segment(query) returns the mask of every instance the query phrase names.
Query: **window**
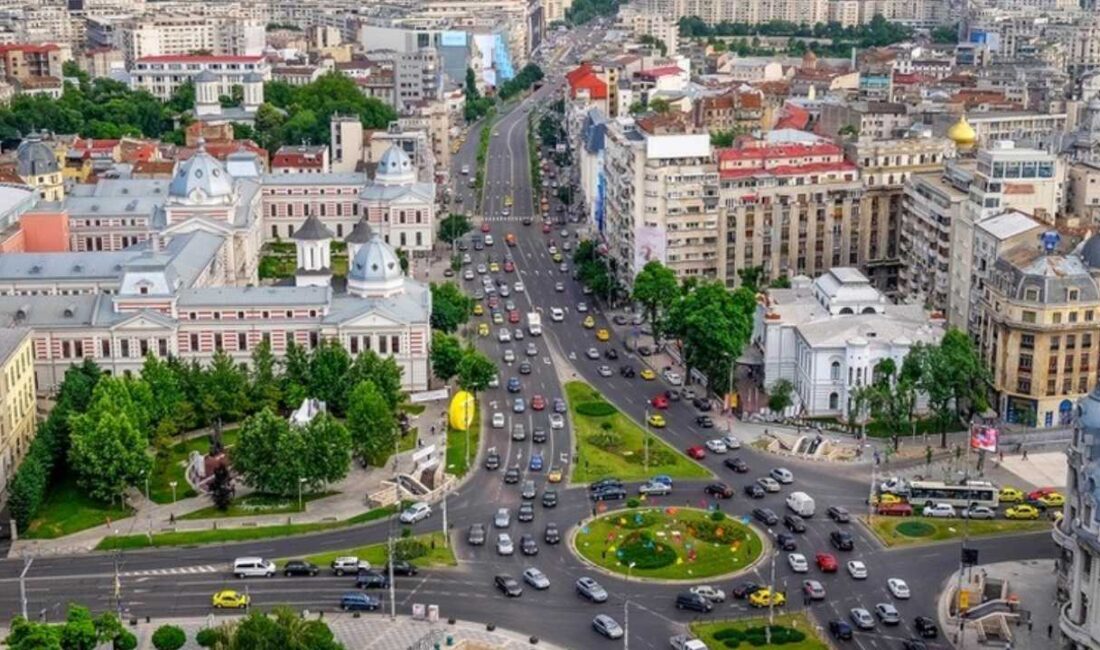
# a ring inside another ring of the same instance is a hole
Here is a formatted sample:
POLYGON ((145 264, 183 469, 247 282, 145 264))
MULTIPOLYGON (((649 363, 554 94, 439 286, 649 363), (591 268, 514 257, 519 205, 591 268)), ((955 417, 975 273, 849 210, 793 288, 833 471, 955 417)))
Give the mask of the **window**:
POLYGON ((391 354, 400 354, 400 336, 391 336, 391 354))
POLYGON ((840 381, 840 363, 837 361, 832 361, 830 368, 830 379, 833 381, 840 381))
POLYGON ((1034 335, 1029 334, 1025 334, 1021 336, 1021 340, 1020 345, 1021 349, 1034 349, 1034 335))
POLYGON ((1018 370, 1022 372, 1031 372, 1032 368, 1033 358, 1031 355, 1020 355, 1018 365, 1018 370))
POLYGON ((349 350, 352 355, 357 355, 359 352, 359 336, 353 336, 349 338, 349 350))
POLYGON ((168 343, 167 339, 161 338, 157 340, 158 346, 158 356, 162 357, 166 357, 169 355, 168 348, 168 343))
POLYGON ((317 332, 309 332, 309 346, 311 350, 317 348, 319 344, 319 336, 317 332))
POLYGON ((149 345, 147 339, 139 339, 139 346, 140 356, 144 358, 144 357, 148 355, 149 351, 149 345))
POLYGON ((247 334, 243 332, 237 334, 237 349, 243 351, 248 349, 248 343, 247 334))
POLYGON ((214 346, 215 350, 219 352, 223 350, 223 337, 222 333, 214 333, 214 346))
POLYGON ((111 358, 111 343, 110 339, 103 339, 101 342, 101 353, 102 357, 107 358, 111 358))
MULTIPOLYGON (((1062 321, 1062 316, 1061 312, 1053 312, 1052 317, 1052 323, 1056 324, 1060 324, 1062 321)), ((1027 322, 1026 320, 1025 318, 1025 322, 1027 322)), ((1030 321, 1033 322, 1035 321, 1030 321)))
POLYGON ((829 395, 829 409, 836 411, 839 407, 839 396, 835 391, 829 395))
POLYGON ((1081 333, 1081 349, 1087 349, 1091 348, 1092 337, 1091 333, 1081 333))
POLYGON ((1036 323, 1036 312, 1026 310, 1022 312, 1021 318, 1022 322, 1027 323, 1036 323))
POLYGON ((378 352, 383 355, 388 354, 388 340, 385 336, 381 336, 378 338, 379 348, 378 352))
POLYGON ((189 347, 190 351, 194 352, 199 351, 199 338, 198 334, 192 333, 189 338, 189 347))
POLYGON ((1058 350, 1060 347, 1060 336, 1052 336, 1050 340, 1050 350, 1058 350))
POLYGON ((120 342, 120 353, 122 358, 130 358, 130 343, 128 339, 122 339, 120 342))
POLYGON ((1076 335, 1066 335, 1066 349, 1074 349, 1076 346, 1076 335))
POLYGON ((1031 390, 1031 383, 1030 379, 1019 378, 1017 384, 1017 392, 1023 394, 1030 394, 1031 390))

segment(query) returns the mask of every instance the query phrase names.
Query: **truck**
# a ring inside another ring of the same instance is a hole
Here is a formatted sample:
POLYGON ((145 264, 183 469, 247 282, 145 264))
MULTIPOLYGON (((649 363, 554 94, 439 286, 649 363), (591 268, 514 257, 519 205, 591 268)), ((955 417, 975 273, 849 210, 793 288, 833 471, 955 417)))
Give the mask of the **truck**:
POLYGON ((528 312, 527 317, 528 331, 531 336, 539 336, 542 334, 541 315, 537 312, 528 312))

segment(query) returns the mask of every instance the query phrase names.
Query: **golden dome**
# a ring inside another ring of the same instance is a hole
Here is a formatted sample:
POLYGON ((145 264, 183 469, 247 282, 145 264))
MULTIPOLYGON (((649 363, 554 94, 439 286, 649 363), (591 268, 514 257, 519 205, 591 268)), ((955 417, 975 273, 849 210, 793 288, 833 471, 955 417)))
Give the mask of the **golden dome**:
POLYGON ((975 142, 977 138, 976 131, 967 121, 964 114, 957 122, 948 129, 947 133, 947 137, 956 143, 957 146, 964 147, 972 146, 975 142))

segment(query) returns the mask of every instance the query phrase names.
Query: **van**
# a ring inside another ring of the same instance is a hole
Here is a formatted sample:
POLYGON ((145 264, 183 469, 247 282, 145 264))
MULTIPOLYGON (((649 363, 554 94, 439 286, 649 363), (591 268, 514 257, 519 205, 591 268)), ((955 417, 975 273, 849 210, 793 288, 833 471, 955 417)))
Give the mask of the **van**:
POLYGON ((801 517, 806 518, 812 517, 815 511, 815 504, 814 499, 804 492, 793 492, 786 498, 786 504, 789 509, 801 517))
POLYGON ((235 560, 233 566, 233 575, 238 578, 253 577, 272 577, 276 571, 276 566, 273 562, 257 557, 242 557, 235 560))

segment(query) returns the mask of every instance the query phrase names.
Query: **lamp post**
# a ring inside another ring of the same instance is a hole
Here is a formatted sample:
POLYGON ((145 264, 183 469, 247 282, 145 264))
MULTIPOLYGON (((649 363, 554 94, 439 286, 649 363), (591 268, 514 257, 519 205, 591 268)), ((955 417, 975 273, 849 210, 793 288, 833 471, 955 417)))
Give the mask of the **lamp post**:
POLYGON ((644 413, 645 419, 645 427, 643 443, 644 445, 644 471, 648 476, 648 469, 649 455, 648 450, 649 428, 649 409, 647 405, 644 413))
POLYGON ((175 503, 177 499, 177 495, 176 490, 178 482, 174 480, 169 483, 172 490, 172 502, 175 503))
POLYGON ((299 477, 298 482, 298 512, 301 512, 303 508, 303 486, 306 481, 306 479, 302 477, 299 477))
MULTIPOLYGON (((776 559, 779 553, 778 546, 773 549, 771 560, 769 586, 770 595, 768 605, 768 624, 765 631, 766 645, 771 645, 771 630, 774 620, 774 605, 777 593, 775 582, 775 573, 776 569, 775 565, 776 559)), ((768 534, 774 538, 773 530, 769 529, 768 534)))
MULTIPOLYGON (((629 650, 629 610, 630 600, 626 599, 624 602, 624 650, 629 650)), ((628 566, 627 579, 628 583, 630 580, 632 569, 636 566, 636 562, 631 562, 628 566)))
POLYGON ((142 475, 144 479, 145 495, 147 501, 151 500, 150 499, 149 478, 149 471, 142 470, 142 475))

